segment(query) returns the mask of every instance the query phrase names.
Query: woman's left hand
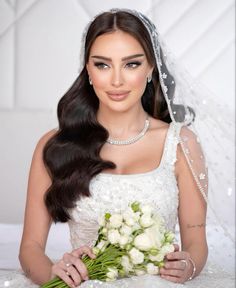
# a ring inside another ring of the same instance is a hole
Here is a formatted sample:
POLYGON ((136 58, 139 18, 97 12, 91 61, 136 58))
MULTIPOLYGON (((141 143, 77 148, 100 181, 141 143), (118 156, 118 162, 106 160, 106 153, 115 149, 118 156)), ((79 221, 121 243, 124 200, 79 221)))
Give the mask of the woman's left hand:
POLYGON ((179 283, 183 283, 188 280, 190 276, 192 273, 193 268, 189 259, 190 259, 190 254, 187 252, 183 251, 179 251, 179 247, 176 243, 175 246, 175 251, 166 255, 166 259, 165 264, 160 270, 160 275, 162 278, 172 282, 179 283))

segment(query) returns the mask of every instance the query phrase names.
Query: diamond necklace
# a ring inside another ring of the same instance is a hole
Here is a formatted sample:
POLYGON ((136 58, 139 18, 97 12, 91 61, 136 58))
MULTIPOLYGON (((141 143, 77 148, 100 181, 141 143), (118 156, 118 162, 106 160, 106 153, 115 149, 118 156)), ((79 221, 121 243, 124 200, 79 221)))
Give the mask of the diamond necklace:
POLYGON ((146 133, 150 125, 150 120, 148 118, 145 120, 145 124, 144 127, 141 132, 137 135, 133 137, 126 140, 116 140, 109 137, 106 141, 108 143, 112 145, 127 145, 132 144, 136 142, 142 138, 146 133))

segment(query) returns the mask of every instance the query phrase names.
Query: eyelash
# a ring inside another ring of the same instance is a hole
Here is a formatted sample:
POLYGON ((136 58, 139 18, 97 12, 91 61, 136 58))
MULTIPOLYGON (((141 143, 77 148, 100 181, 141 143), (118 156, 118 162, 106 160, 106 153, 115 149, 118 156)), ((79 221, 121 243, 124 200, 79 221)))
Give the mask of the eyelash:
MULTIPOLYGON (((131 69, 134 69, 141 65, 142 63, 138 61, 132 61, 134 62, 129 62, 124 66, 126 66, 131 69)), ((108 69, 106 68, 110 66, 102 62, 95 62, 94 64, 97 68, 102 70, 103 69, 108 69)))

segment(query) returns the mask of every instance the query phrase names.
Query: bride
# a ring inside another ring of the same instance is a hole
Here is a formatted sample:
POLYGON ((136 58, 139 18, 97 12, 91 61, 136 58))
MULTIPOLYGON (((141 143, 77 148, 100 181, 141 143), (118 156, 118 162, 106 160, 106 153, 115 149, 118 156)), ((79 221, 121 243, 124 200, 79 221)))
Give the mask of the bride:
POLYGON ((233 287, 233 281, 226 275, 202 271, 207 260, 208 250, 206 235, 207 190, 207 171, 203 154, 197 135, 191 128, 195 118, 194 108, 178 101, 177 83, 168 70, 166 58, 162 51, 155 27, 145 16, 135 11, 120 9, 114 9, 95 17, 86 30, 84 37, 84 51, 83 66, 77 79, 58 104, 59 129, 49 132, 40 139, 35 150, 30 171, 24 227, 19 258, 25 274, 16 282, 14 287, 33 287, 44 283, 58 275, 71 287, 177 287, 185 283, 190 287, 233 287), (90 247, 96 242, 99 217, 108 211, 112 213, 124 210, 131 201, 138 201, 152 205, 165 220, 166 228, 175 232, 177 221, 180 229, 180 244, 176 243, 174 252, 167 254, 164 266, 158 276, 144 275, 121 279, 111 283, 90 280, 85 266, 81 260, 83 253, 95 258, 90 247), (44 253, 50 226, 54 222, 68 222, 70 228, 72 251, 67 252, 55 263, 44 253))

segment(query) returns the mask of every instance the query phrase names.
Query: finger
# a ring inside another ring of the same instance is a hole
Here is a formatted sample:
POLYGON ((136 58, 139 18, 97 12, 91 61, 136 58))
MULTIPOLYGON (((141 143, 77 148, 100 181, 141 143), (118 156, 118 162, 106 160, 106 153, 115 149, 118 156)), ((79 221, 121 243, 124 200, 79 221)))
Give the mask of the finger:
POLYGON ((183 272, 182 270, 174 269, 170 269, 162 268, 162 270, 160 272, 161 274, 166 275, 178 277, 182 277, 183 276, 183 272))
POLYGON ((182 270, 182 271, 186 269, 187 265, 187 261, 185 260, 182 260, 178 261, 169 261, 165 262, 164 267, 167 269, 171 269, 182 270))
POLYGON ((54 271, 55 275, 56 275, 64 281, 69 287, 73 287, 74 288, 76 287, 73 280, 72 279, 66 272, 67 271, 65 271, 61 269, 57 269, 54 271))
POLYGON ((86 265, 83 262, 83 261, 78 258, 75 258, 77 259, 73 262, 73 266, 76 268, 80 275, 83 280, 88 280, 89 276, 88 278, 88 273, 86 265))
POLYGON ((172 252, 167 254, 166 257, 169 260, 185 260, 189 259, 189 253, 184 251, 175 251, 177 252, 172 252))
POLYGON ((76 268, 72 265, 68 267, 67 270, 66 274, 71 277, 74 282, 74 283, 77 287, 81 282, 82 280, 80 275, 76 268))
POLYGON ((162 278, 175 283, 184 283, 184 280, 180 278, 168 275, 161 275, 161 279, 162 278))
POLYGON ((79 273, 81 278, 84 280, 88 280, 88 272, 86 267, 82 260, 79 259, 78 256, 75 256, 73 255, 74 251, 70 254, 69 253, 65 253, 63 257, 63 261, 65 262, 65 270, 68 271, 69 267, 73 266, 72 265, 76 268, 77 272, 77 274, 79 273))
POLYGON ((85 254, 89 256, 89 257, 93 259, 96 258, 96 255, 93 253, 91 248, 87 246, 83 246, 79 248, 74 250, 72 253, 74 256, 80 257, 85 254))
POLYGON ((180 250, 180 248, 178 244, 176 242, 174 245, 173 243, 175 250, 175 252, 180 250))

